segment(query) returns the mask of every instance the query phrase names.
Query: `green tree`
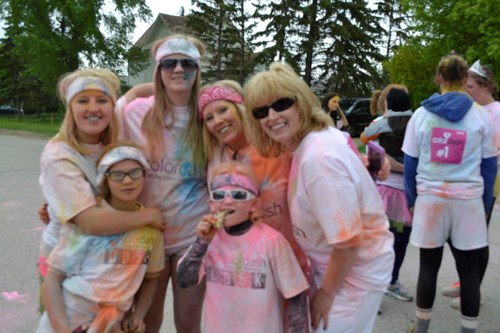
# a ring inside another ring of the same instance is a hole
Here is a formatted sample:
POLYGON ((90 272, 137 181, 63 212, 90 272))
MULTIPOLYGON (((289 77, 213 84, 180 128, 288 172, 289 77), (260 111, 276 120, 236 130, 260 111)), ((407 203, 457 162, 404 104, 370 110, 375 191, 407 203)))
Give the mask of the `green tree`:
POLYGON ((77 1, 55 0, 10 0, 4 10, 7 14, 5 19, 7 26, 16 27, 17 34, 12 35, 15 53, 19 56, 25 67, 23 74, 27 77, 36 77, 39 82, 43 92, 53 94, 55 85, 62 74, 76 69, 83 66, 96 66, 109 68, 120 75, 125 75, 128 57, 138 57, 139 52, 131 49, 130 35, 135 27, 135 23, 137 19, 147 20, 151 15, 150 11, 143 0, 116 0, 110 3, 112 8, 106 9, 104 0, 77 1))

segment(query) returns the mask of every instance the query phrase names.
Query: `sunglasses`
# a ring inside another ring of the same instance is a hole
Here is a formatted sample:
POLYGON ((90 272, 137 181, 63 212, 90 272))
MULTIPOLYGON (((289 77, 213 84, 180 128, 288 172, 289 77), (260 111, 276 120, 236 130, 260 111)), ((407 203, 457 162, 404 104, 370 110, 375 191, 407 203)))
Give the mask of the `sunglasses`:
POLYGON ((284 111, 289 108, 295 103, 295 99, 284 97, 286 98, 281 98, 277 100, 270 105, 263 106, 256 108, 255 107, 252 111, 254 118, 259 119, 263 119, 267 117, 268 117, 270 108, 277 112, 281 112, 284 111))
POLYGON ((228 195, 230 195, 233 201, 247 201, 251 200, 255 198, 254 194, 246 190, 215 190, 210 192, 210 197, 211 201, 216 202, 221 202, 225 200, 228 195))
POLYGON ((197 62, 191 59, 178 59, 171 58, 167 59, 164 59, 160 61, 159 66, 162 70, 164 70, 168 72, 173 72, 177 66, 179 64, 180 64, 184 71, 184 72, 189 74, 192 73, 198 69, 198 65, 197 62))
POLYGON ((122 181, 128 175, 131 179, 136 180, 143 177, 144 175, 144 168, 138 167, 140 168, 135 168, 128 171, 129 172, 121 171, 111 171, 106 173, 106 176, 110 178, 113 181, 117 182, 122 181))

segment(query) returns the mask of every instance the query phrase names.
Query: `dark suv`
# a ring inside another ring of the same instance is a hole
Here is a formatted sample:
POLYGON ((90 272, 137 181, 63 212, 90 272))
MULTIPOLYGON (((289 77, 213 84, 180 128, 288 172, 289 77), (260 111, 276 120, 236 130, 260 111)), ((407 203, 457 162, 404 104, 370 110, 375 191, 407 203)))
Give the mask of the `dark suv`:
POLYGON ((369 125, 375 117, 372 116, 370 112, 370 98, 344 98, 339 101, 339 103, 349 123, 349 132, 352 137, 356 137, 360 135, 363 131, 365 127, 369 125))

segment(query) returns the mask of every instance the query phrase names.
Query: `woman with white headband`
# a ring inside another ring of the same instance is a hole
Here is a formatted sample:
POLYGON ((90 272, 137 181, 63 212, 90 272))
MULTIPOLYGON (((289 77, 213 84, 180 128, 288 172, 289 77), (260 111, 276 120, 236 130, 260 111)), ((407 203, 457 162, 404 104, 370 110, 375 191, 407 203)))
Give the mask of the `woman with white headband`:
POLYGON ((75 223, 87 233, 95 235, 107 235, 122 232, 148 224, 154 224, 161 229, 162 221, 159 209, 146 209, 139 212, 127 213, 99 208, 95 198, 99 192, 95 184, 96 174, 96 161, 101 155, 103 146, 112 142, 117 138, 117 120, 113 110, 120 84, 118 77, 107 69, 87 69, 75 71, 62 78, 59 84, 59 92, 62 100, 66 107, 66 114, 58 134, 46 144, 41 157, 41 172, 39 180, 45 200, 48 204, 48 213, 50 221, 43 233, 39 254, 38 266, 42 282, 48 268, 46 259, 54 247, 58 244, 61 225, 70 222, 75 223))
MULTIPOLYGON (((141 202, 148 207, 159 207, 166 222, 164 235, 165 245, 165 267, 160 278, 160 284, 151 308, 145 319, 147 332, 156 332, 160 330, 163 317, 165 296, 169 280, 175 276, 177 261, 195 239, 196 226, 201 217, 208 212, 208 192, 206 182, 206 155, 202 139, 202 125, 197 118, 197 96, 201 80, 200 63, 205 50, 203 44, 193 37, 181 35, 173 35, 157 42, 152 49, 155 65, 153 81, 154 95, 146 98, 138 98, 126 105, 120 105, 117 110, 123 128, 123 136, 145 147, 151 167, 146 176, 144 192, 141 197, 141 202)), ((175 324, 178 332, 189 333, 199 333, 205 284, 182 290, 178 285, 176 279, 172 279, 175 324)))

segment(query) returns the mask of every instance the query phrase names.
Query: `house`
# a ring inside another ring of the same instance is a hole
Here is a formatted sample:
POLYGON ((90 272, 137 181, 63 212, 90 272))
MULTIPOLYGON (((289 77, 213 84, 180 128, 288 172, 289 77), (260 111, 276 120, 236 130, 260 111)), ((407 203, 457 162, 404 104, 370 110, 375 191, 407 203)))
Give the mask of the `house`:
POLYGON ((151 50, 155 42, 156 41, 169 35, 176 33, 189 33, 186 27, 187 17, 183 16, 176 16, 160 13, 153 23, 139 39, 133 45, 147 51, 149 56, 148 61, 148 66, 136 76, 128 76, 127 83, 131 86, 141 83, 152 82, 155 63, 151 55, 151 50))

